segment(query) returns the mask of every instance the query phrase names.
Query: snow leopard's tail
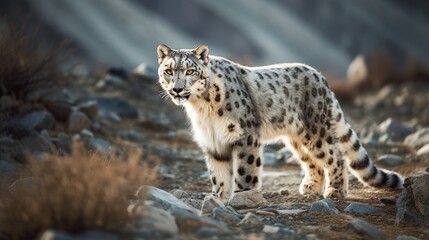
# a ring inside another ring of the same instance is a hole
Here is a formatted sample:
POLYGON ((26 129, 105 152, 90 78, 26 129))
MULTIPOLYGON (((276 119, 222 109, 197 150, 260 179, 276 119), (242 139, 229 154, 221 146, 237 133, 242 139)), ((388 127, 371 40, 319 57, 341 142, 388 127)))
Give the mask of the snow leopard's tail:
POLYGON ((347 163, 350 170, 363 184, 378 188, 402 188, 403 182, 403 178, 398 173, 376 167, 363 146, 362 146, 356 133, 351 127, 345 118, 343 113, 337 101, 334 101, 332 108, 332 115, 336 133, 336 137, 343 153, 343 156, 347 163))

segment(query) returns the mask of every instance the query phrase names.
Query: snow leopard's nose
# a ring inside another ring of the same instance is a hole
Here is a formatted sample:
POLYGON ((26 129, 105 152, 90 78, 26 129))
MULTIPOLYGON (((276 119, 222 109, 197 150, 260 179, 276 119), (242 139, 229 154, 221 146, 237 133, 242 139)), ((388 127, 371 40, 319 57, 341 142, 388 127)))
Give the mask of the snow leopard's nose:
POLYGON ((184 89, 182 88, 173 88, 172 90, 178 94, 184 89))

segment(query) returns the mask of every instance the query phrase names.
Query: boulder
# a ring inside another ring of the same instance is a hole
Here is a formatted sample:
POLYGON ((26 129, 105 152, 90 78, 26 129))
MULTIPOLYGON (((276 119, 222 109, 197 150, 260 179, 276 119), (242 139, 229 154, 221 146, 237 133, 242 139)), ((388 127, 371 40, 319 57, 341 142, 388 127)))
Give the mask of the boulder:
POLYGON ((418 130, 418 131, 407 136, 404 141, 404 144, 408 145, 417 149, 429 143, 429 128, 425 128, 418 130))
POLYGON ((74 111, 70 114, 67 125, 68 132, 73 133, 77 133, 84 129, 89 128, 91 125, 91 120, 83 113, 79 111, 74 111))
MULTIPOLYGON (((136 214, 141 216, 138 216, 133 227, 133 232, 138 234, 138 236, 149 239, 158 239, 171 237, 175 236, 178 232, 178 228, 176 224, 175 219, 170 213, 162 209, 151 206, 146 206, 142 212, 136 214)), ((133 210, 130 211, 134 212, 133 210)))
POLYGON ((396 217, 396 224, 411 224, 424 225, 429 224, 429 173, 419 173, 405 179, 404 184, 404 188, 401 193, 397 201, 396 206, 397 210, 396 217))
POLYGON ((207 196, 206 196, 202 204, 201 210, 200 214, 207 214, 212 212, 214 208, 221 207, 225 207, 225 206, 219 198, 211 195, 207 196))
POLYGON ((46 111, 34 111, 25 115, 19 119, 19 124, 26 129, 29 130, 42 131, 40 130, 46 129, 50 130, 55 128, 55 124, 56 124, 54 116, 50 113, 46 111))
POLYGON ((138 117, 138 112, 136 107, 135 107, 127 101, 121 98, 115 97, 108 97, 100 96, 96 98, 96 100, 98 104, 99 110, 104 116, 109 116, 111 113, 116 114, 121 117, 130 118, 134 118, 138 117))
POLYGON ((401 141, 407 136, 413 132, 415 131, 415 129, 394 121, 393 119, 389 118, 384 121, 385 122, 380 123, 377 130, 381 133, 387 133, 389 136, 393 141, 401 141))
POLYGON ((247 229, 258 230, 262 230, 264 227, 264 223, 263 223, 261 218, 254 214, 250 212, 249 211, 241 221, 240 221, 239 225, 244 228, 247 229))
POLYGON ((178 199, 173 195, 161 189, 155 187, 149 186, 142 186, 137 190, 136 195, 139 199, 145 199, 153 201, 153 205, 157 207, 161 208, 167 211, 170 211, 174 209, 181 209, 195 213, 197 212, 197 210, 192 208, 184 203, 178 199))

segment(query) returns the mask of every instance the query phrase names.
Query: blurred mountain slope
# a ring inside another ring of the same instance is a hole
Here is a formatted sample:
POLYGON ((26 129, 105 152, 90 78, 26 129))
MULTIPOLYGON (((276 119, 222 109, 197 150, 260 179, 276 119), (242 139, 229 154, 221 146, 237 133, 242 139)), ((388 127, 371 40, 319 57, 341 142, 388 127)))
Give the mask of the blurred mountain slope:
POLYGON ((23 14, 27 12, 41 21, 41 28, 45 27, 53 30, 57 35, 71 38, 91 60, 103 65, 124 67, 130 69, 143 62, 156 66, 156 48, 161 42, 176 48, 192 48, 201 43, 208 44, 212 54, 224 56, 243 63, 259 65, 281 62, 303 62, 339 76, 344 76, 348 65, 357 54, 370 55, 377 51, 386 52, 399 61, 412 57, 425 64, 429 64, 429 46, 425 43, 429 42, 428 19, 424 13, 429 12, 426 1, 414 1, 412 6, 405 5, 399 1, 371 0, 354 1, 326 0, 289 1, 271 0, 266 1, 250 0, 198 0, 178 1, 98 0, 84 1, 62 0, 28 0, 18 2, 7 0, 0 5, 26 5, 23 14))

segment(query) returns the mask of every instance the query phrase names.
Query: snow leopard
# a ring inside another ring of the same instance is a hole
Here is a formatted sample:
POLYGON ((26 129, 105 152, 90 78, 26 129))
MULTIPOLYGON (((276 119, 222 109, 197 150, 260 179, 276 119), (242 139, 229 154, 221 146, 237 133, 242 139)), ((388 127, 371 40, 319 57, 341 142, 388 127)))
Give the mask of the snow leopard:
POLYGON ((305 195, 318 195, 328 198, 346 198, 348 190, 348 170, 365 185, 380 188, 402 188, 403 178, 397 173, 376 167, 346 118, 334 93, 330 88, 324 76, 317 70, 307 65, 298 63, 287 63, 256 67, 244 66, 222 57, 209 55, 209 48, 205 45, 201 45, 194 49, 173 49, 161 43, 157 49, 159 68, 158 67, 159 82, 165 93, 175 104, 183 107, 192 126, 194 140, 199 146, 204 154, 212 185, 212 193, 226 203, 234 193, 261 188, 261 176, 263 167, 262 146, 271 143, 282 142, 289 147, 299 161, 305 175, 299 187, 299 193, 305 195))

